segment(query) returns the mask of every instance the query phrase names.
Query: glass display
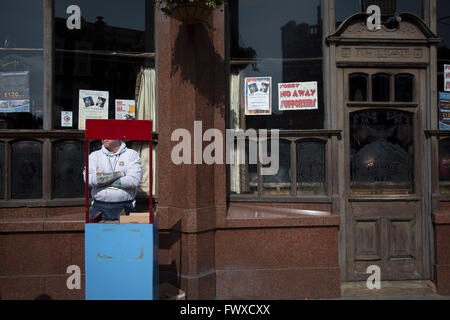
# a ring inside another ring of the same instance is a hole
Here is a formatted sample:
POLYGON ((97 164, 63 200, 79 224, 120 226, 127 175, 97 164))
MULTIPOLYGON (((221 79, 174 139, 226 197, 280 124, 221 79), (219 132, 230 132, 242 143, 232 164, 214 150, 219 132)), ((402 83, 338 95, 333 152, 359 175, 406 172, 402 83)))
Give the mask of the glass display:
POLYGON ((409 102, 413 101, 413 84, 414 76, 407 74, 399 74, 395 76, 395 101, 400 102, 409 102))
POLYGON ((372 101, 377 102, 383 102, 390 101, 390 80, 391 76, 388 74, 379 73, 377 74, 372 75, 372 101))
POLYGON ((349 100, 352 101, 367 101, 367 88, 368 84, 367 82, 368 76, 365 74, 359 73, 349 74, 349 100))
POLYGON ((355 194, 410 194, 414 192, 414 145, 413 114, 401 111, 384 109, 373 109, 350 113, 350 141, 351 191, 355 194))
POLYGON ((84 197, 84 182, 82 173, 84 166, 84 143, 81 141, 60 141, 54 143, 54 147, 53 149, 54 155, 53 159, 54 195, 55 198, 63 198, 84 197))
POLYGON ((450 194, 450 139, 443 139, 439 141, 439 181, 440 193, 446 194, 450 194))
POLYGON ((27 199, 42 198, 42 143, 38 141, 26 140, 22 140, 20 141, 14 141, 11 145, 11 195, 12 199, 27 199))
POLYGON ((326 170, 325 161, 325 142, 321 141, 307 140, 300 140, 296 142, 297 146, 297 193, 299 194, 310 195, 325 194, 326 190, 325 179, 326 170))
MULTIPOLYGON (((278 172, 274 175, 266 175, 262 176, 263 184, 263 193, 267 195, 268 194, 284 194, 289 195, 291 192, 291 142, 289 141, 279 139, 279 168, 278 172)), ((270 141, 267 145, 267 149, 268 155, 270 158, 271 146, 270 141)), ((270 165, 263 165, 263 167, 269 167, 270 165)))

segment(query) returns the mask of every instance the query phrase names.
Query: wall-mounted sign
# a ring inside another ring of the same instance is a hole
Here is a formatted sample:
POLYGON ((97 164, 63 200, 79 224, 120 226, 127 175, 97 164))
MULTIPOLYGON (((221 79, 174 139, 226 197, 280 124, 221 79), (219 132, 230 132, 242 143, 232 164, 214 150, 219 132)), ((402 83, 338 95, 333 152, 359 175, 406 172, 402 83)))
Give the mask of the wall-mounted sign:
POLYGON ((307 110, 318 109, 318 104, 317 81, 312 81, 310 82, 304 82, 282 83, 278 83, 278 91, 279 109, 280 111, 303 110, 307 110))
POLYGON ((79 130, 85 130, 85 119, 108 119, 109 99, 109 91, 80 90, 79 91, 79 120, 78 124, 79 130))
POLYGON ((450 65, 444 65, 444 91, 450 91, 450 65))
POLYGON ((443 92, 439 92, 439 129, 442 130, 450 130, 450 93, 443 92))
POLYGON ((135 118, 135 100, 128 100, 116 99, 115 102, 115 119, 118 120, 134 120, 135 118))
POLYGON ((61 126, 64 127, 72 127, 73 123, 73 115, 72 111, 61 111, 61 126))
POLYGON ((260 77, 256 78, 245 78, 245 115, 271 115, 272 111, 272 105, 271 107, 272 97, 272 81, 271 77, 260 77))
POLYGON ((29 78, 29 71, 24 71, 20 72, 0 72, 0 113, 25 112, 30 112, 30 101, 29 78))

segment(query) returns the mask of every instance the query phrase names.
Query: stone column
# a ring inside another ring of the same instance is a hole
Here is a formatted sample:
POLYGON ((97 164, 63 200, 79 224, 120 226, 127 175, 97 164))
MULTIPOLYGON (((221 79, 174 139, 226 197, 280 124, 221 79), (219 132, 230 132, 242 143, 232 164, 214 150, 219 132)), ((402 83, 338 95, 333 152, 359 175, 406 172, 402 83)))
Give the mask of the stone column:
MULTIPOLYGON (((174 19, 165 17, 158 9, 156 15, 157 89, 158 117, 158 148, 157 161, 158 201, 157 210, 160 220, 160 282, 170 282, 185 291, 188 299, 212 299, 216 294, 215 253, 215 239, 216 211, 225 209, 226 200, 225 189, 226 173, 224 165, 194 164, 194 121, 202 121, 202 133, 209 128, 225 129, 225 101, 224 20, 224 10, 216 10, 209 18, 208 25, 186 25, 174 19), (191 135, 191 164, 175 165, 171 159, 171 152, 177 141, 171 142, 172 131, 179 128, 187 129, 191 135)), ((203 149, 209 142, 203 142, 203 149)))

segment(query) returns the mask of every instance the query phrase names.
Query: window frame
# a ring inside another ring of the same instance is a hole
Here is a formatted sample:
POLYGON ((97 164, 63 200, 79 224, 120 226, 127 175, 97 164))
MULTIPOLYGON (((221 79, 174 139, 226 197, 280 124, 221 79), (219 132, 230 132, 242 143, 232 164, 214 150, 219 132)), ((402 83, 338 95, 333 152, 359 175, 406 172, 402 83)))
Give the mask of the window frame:
MULTIPOLYGON (((53 163, 54 152, 53 150, 54 142, 66 140, 78 140, 84 143, 84 130, 72 129, 54 129, 53 120, 54 96, 55 66, 56 49, 55 42, 55 25, 54 21, 55 7, 55 0, 41 0, 43 8, 43 44, 42 48, 43 54, 43 118, 42 129, 0 129, 0 142, 4 143, 4 154, 0 155, 3 157, 3 176, 0 180, 2 184, 3 194, 3 198, 0 198, 0 208, 11 208, 27 206, 30 207, 57 207, 84 206, 85 199, 84 196, 77 198, 55 198, 53 187, 54 176, 53 163), (12 162, 11 142, 16 140, 37 140, 42 142, 42 197, 30 199, 11 199, 11 160, 12 162)), ((144 53, 139 55, 149 58, 154 58, 156 68, 156 48, 155 37, 157 25, 155 16, 156 10, 153 11, 154 27, 152 38, 153 40, 153 52, 144 53)), ((153 148, 156 149, 158 141, 158 134, 155 130, 153 133, 153 148)), ((157 201, 157 189, 155 185, 155 193, 153 197, 155 204, 157 201)), ((154 2, 146 0, 145 5, 154 2)), ((157 179, 157 175, 153 175, 156 183, 157 179)), ((158 114, 157 109, 155 113, 157 120, 158 114)), ((158 165, 155 163, 154 173, 158 165)), ((109 55, 115 55, 113 52, 109 55)))

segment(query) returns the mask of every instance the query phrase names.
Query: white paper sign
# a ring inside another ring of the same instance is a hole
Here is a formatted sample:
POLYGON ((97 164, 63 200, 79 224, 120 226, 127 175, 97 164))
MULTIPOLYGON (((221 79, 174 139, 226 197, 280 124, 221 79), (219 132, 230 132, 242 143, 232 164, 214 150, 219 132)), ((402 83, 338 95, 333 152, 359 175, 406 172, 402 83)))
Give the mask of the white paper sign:
POLYGON ((318 109, 318 102, 317 81, 312 81, 310 82, 303 82, 283 83, 279 83, 278 85, 279 111, 303 110, 307 110, 318 109))
POLYGON ((128 100, 116 99, 115 102, 115 119, 118 120, 134 120, 135 118, 135 100, 128 100))
POLYGON ((272 108, 271 104, 272 100, 272 82, 271 77, 257 77, 253 78, 245 78, 245 115, 270 115, 272 112, 272 108))
POLYGON ((61 126, 64 127, 72 127, 73 123, 73 119, 72 115, 73 115, 72 111, 61 111, 61 126))
POLYGON ((444 65, 444 91, 450 91, 450 65, 444 65))
POLYGON ((79 93, 79 119, 78 126, 80 130, 85 130, 85 119, 108 119, 109 97, 109 91, 80 90, 79 93))

